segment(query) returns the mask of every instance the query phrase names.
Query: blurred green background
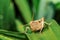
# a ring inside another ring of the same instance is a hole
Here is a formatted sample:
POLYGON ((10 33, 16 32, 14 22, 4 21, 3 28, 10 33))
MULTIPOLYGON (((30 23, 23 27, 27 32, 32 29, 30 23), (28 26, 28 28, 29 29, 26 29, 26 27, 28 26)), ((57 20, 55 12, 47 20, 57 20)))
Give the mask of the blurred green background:
POLYGON ((60 40, 60 0, 0 0, 0 40, 60 40), (31 30, 28 30, 28 33, 23 33, 25 32, 25 28, 27 27, 23 26, 29 23, 29 22, 33 20, 37 20, 41 18, 44 17, 46 22, 50 23, 51 22, 53 23, 49 26, 47 27, 45 24, 46 28, 43 29, 42 33, 39 33, 31 32, 31 30))

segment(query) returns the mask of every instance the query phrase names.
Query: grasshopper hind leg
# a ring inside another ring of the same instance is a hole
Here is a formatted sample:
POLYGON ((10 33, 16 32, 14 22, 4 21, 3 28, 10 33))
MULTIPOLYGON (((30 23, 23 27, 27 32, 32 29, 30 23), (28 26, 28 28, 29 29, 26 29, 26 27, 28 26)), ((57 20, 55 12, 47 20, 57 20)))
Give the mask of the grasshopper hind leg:
POLYGON ((42 32, 43 28, 41 28, 40 30, 40 34, 42 32))

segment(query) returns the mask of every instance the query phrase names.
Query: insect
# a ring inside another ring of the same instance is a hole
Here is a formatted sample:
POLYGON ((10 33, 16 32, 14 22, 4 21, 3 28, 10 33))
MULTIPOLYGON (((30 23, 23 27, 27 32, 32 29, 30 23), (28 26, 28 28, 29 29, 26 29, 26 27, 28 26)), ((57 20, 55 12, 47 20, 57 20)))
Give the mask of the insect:
POLYGON ((44 23, 48 25, 52 24, 51 23, 49 24, 46 22, 44 22, 44 17, 42 17, 42 18, 38 20, 32 21, 29 23, 30 27, 26 27, 26 31, 29 29, 31 29, 33 32, 36 31, 40 30, 40 33, 42 31, 44 27, 44 23))
POLYGON ((41 32, 44 27, 44 17, 38 20, 32 21, 30 23, 30 27, 32 31, 37 31, 40 30, 41 32))
POLYGON ((33 32, 36 31, 40 30, 40 33, 42 31, 44 27, 44 23, 48 25, 51 25, 46 22, 44 22, 44 17, 42 17, 42 18, 38 20, 32 21, 29 23, 30 27, 26 27, 26 31, 29 29, 31 29, 33 32))

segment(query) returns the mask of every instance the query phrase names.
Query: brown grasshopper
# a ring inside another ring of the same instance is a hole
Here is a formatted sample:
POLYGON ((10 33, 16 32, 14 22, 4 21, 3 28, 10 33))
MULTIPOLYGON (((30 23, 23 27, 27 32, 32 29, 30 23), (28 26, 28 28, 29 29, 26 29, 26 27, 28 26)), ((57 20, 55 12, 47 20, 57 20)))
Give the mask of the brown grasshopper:
POLYGON ((44 21, 44 17, 42 18, 38 20, 32 21, 29 23, 30 27, 31 28, 27 27, 26 29, 31 29, 32 31, 36 31, 40 30, 40 33, 44 27, 44 23, 48 24, 46 25, 51 25, 45 22, 44 21))
POLYGON ((41 32, 44 27, 44 18, 41 18, 41 19, 33 21, 30 22, 30 27, 32 31, 37 31, 40 30, 41 32))

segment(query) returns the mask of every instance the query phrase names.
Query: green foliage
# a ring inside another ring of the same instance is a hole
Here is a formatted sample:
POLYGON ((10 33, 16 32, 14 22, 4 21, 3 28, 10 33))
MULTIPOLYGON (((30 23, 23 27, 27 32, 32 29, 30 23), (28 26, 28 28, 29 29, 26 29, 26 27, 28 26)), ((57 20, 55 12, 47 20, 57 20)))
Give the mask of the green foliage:
MULTIPOLYGON (((1 29, 0 30, 0 35, 7 36, 5 37, 10 37, 23 40, 24 38, 25 40, 26 36, 24 33, 14 32, 1 29)), ((1 39, 1 38, 0 37, 0 39, 1 39)))
POLYGON ((10 38, 5 37, 7 36, 0 35, 0 40, 14 40, 10 38))
POLYGON ((21 23, 22 22, 17 19, 15 22, 16 22, 17 30, 22 33, 24 33, 24 25, 21 23))
MULTIPOLYGON (((54 4, 49 3, 48 1, 45 0, 32 0, 33 3, 33 6, 32 9, 33 11, 31 12, 31 11, 29 7, 27 0, 14 0, 15 3, 18 8, 19 11, 21 11, 21 13, 20 14, 22 14, 24 21, 21 21, 22 18, 16 18, 15 14, 16 15, 15 10, 14 10, 14 5, 13 2, 11 2, 11 0, 0 0, 0 40, 60 40, 60 25, 58 25, 58 23, 54 19, 52 19, 54 15, 54 4), (37 32, 37 33, 33 32, 31 30, 27 30, 28 32, 26 33, 25 28, 26 28, 24 24, 24 21, 28 24, 29 24, 30 21, 32 21, 32 17, 34 20, 37 20, 43 17, 45 17, 45 21, 51 23, 51 25, 44 25, 44 28, 43 31, 40 33, 40 32, 37 32), (31 14, 33 14, 34 15, 34 17, 31 14), (32 13, 32 12, 34 12, 32 13)), ((60 8, 57 6, 57 8, 60 8)), ((17 13, 18 14, 18 13, 17 13)), ((20 16, 20 15, 19 16, 20 16)))
POLYGON ((50 26, 47 26, 46 29, 45 27, 41 33, 34 33, 34 32, 30 34, 27 33, 26 35, 28 36, 29 40, 60 40, 59 36, 60 38, 60 33, 59 35, 60 31, 60 27, 56 22, 55 20, 51 20, 50 22, 52 22, 50 26), (47 27, 48 27, 48 28, 47 29, 47 27))
POLYGON ((9 23, 8 18, 9 20, 8 15, 8 9, 10 2, 10 0, 7 0, 3 1, 5 0, 0 0, 0 20, 1 24, 0 22, 0 28, 5 29, 9 29, 8 24, 9 26, 9 23), (6 5, 6 3, 7 3, 7 4, 6 5), (4 28, 4 26, 5 26, 5 27, 4 28))
POLYGON ((18 6, 19 10, 21 10, 22 14, 22 17, 23 15, 25 20, 28 24, 32 19, 31 12, 28 4, 26 0, 15 0, 15 1, 18 6))
POLYGON ((60 2, 56 4, 56 9, 60 9, 60 2))

